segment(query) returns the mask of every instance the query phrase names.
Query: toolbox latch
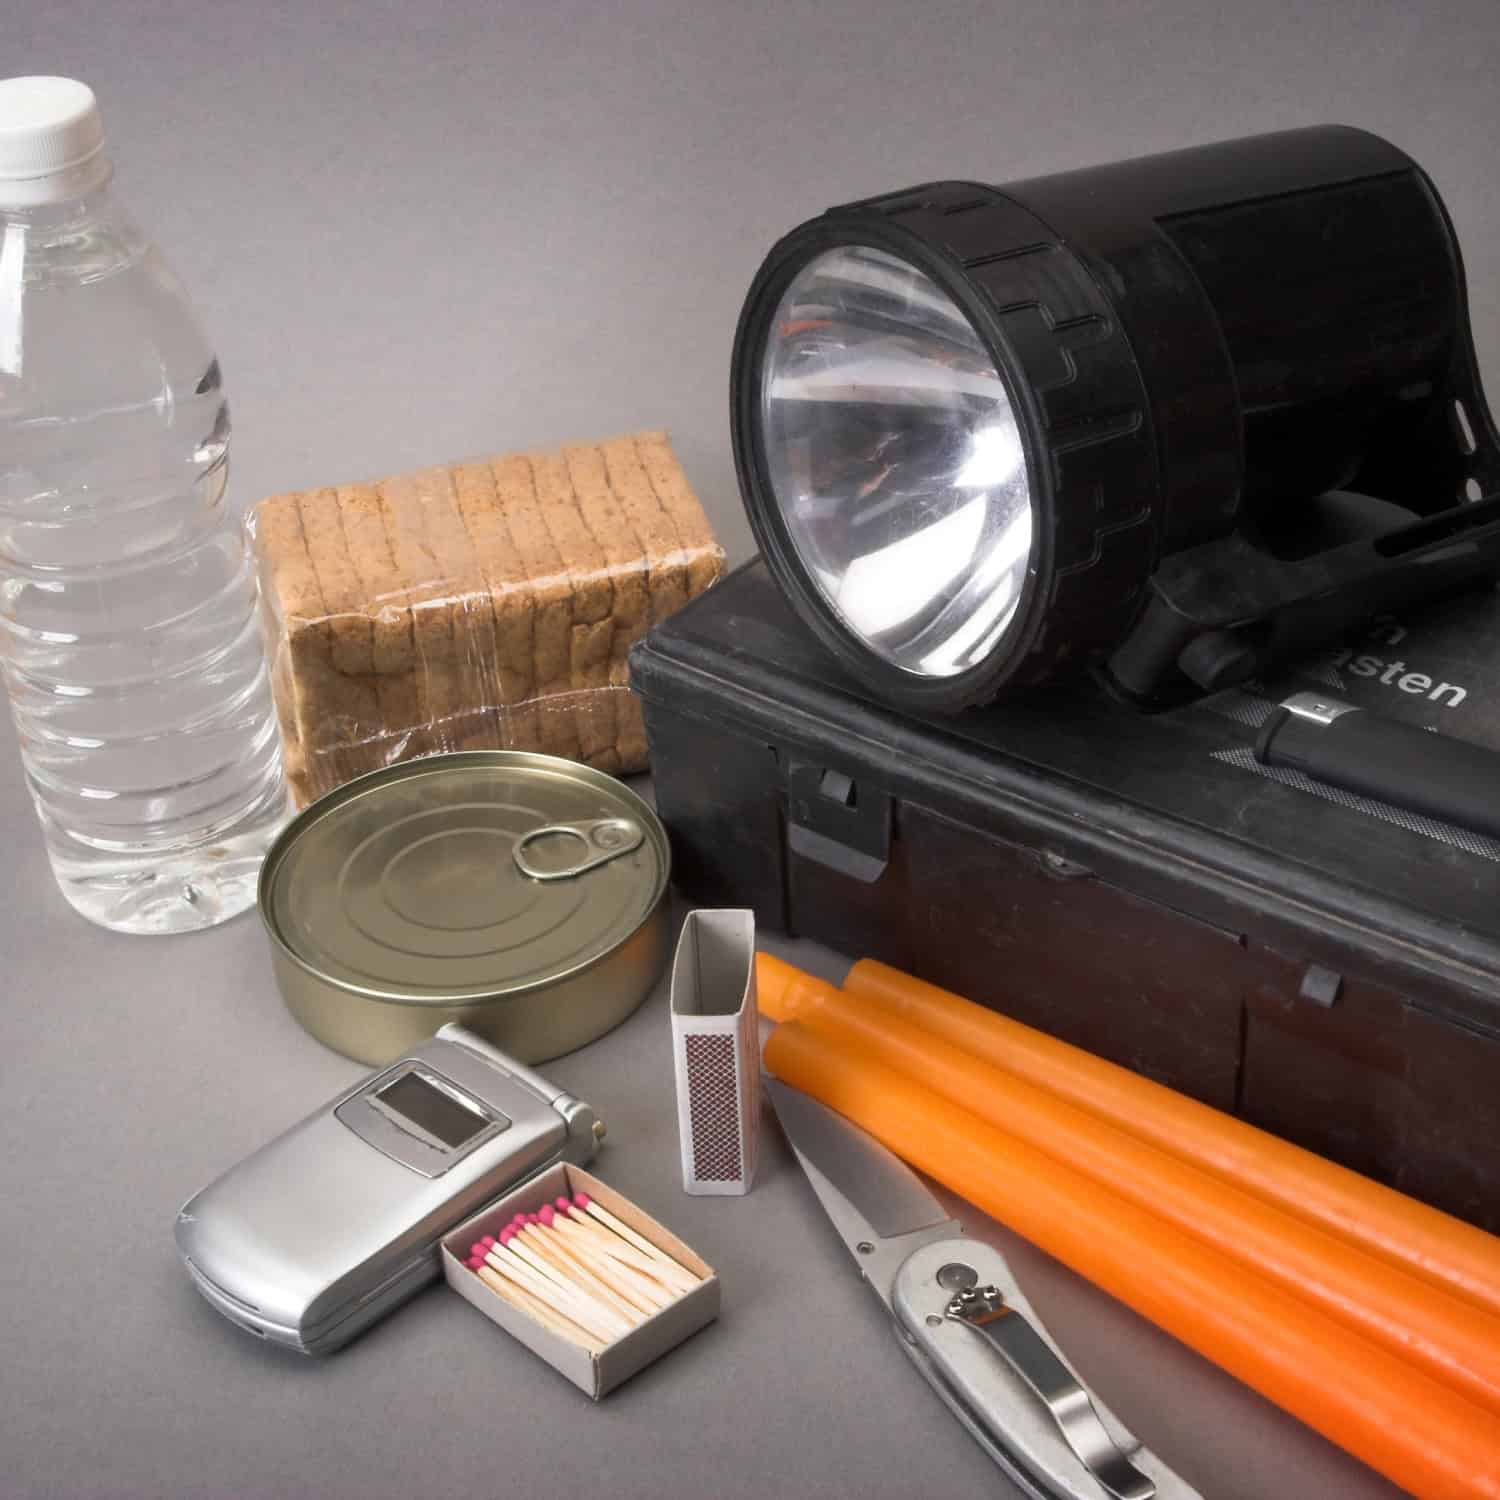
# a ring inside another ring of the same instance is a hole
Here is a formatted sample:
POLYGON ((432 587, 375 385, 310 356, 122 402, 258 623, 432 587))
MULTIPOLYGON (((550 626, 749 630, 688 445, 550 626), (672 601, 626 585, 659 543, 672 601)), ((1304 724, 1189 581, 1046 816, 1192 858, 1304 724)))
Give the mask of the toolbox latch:
POLYGON ((788 843, 792 852, 868 885, 878 880, 889 862, 892 816, 890 795, 824 764, 793 760, 788 767, 788 843))

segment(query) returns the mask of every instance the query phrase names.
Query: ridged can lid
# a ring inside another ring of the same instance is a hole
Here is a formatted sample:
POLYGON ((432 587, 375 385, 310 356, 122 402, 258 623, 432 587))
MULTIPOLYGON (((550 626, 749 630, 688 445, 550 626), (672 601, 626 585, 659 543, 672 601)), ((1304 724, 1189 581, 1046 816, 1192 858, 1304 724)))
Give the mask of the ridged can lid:
POLYGON ((624 784, 593 769, 549 756, 499 751, 442 755, 388 767, 352 781, 309 806, 281 835, 261 871, 260 908, 271 936, 298 965, 346 994, 427 1008, 458 1006, 543 989, 586 968, 625 943, 654 911, 665 891, 671 859, 664 829, 649 806, 624 784))

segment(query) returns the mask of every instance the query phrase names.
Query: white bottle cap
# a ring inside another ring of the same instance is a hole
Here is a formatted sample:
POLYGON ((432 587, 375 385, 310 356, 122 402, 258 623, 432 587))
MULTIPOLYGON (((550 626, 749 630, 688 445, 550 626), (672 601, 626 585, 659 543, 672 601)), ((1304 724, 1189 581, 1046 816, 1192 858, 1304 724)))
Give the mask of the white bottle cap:
POLYGON ((86 84, 62 77, 34 76, 0 80, 0 206, 30 206, 67 200, 99 186, 108 176, 108 163, 103 156, 104 130, 94 93, 86 84))

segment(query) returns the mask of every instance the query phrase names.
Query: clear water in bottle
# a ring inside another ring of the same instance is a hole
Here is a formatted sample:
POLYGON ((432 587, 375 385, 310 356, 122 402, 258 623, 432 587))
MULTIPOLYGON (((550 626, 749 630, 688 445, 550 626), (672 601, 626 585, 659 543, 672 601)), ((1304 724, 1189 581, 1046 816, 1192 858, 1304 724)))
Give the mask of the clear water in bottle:
POLYGON ((0 209, 0 650, 27 776, 58 882, 70 903, 91 920, 120 931, 164 933, 211 926, 252 904, 261 857, 286 815, 275 720, 255 611, 255 583, 241 527, 224 502, 230 420, 217 365, 175 276, 111 196, 107 183, 64 201, 0 209))

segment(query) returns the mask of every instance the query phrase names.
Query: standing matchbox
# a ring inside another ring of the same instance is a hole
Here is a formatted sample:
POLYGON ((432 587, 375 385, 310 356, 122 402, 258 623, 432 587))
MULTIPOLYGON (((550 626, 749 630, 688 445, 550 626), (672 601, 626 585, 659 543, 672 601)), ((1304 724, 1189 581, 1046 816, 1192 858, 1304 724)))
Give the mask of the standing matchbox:
POLYGON ((742 1195, 750 1190, 756 1168, 760 1106, 760 1078, 754 913, 747 909, 691 910, 683 923, 670 980, 671 1025, 684 1191, 693 1195, 742 1195))
POLYGON ((596 1401, 718 1317, 721 1289, 716 1273, 684 1243, 631 1202, 586 1171, 565 1163, 553 1166, 493 1202, 446 1235, 442 1242, 442 1266, 447 1283, 471 1304, 596 1401), (466 1262, 469 1246, 486 1235, 497 1235, 518 1213, 534 1213, 560 1196, 572 1197, 582 1192, 701 1280, 641 1324, 594 1352, 567 1340, 497 1294, 466 1262))

